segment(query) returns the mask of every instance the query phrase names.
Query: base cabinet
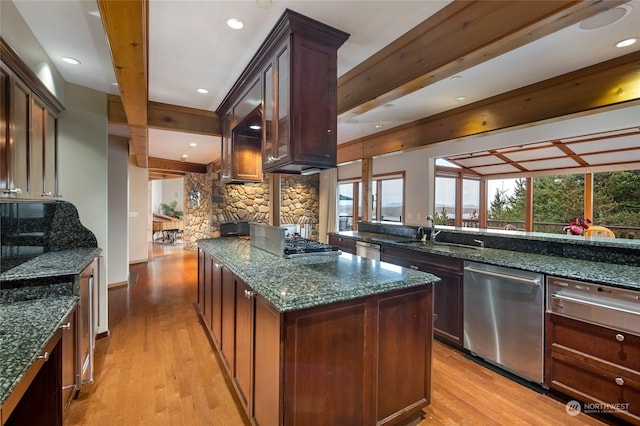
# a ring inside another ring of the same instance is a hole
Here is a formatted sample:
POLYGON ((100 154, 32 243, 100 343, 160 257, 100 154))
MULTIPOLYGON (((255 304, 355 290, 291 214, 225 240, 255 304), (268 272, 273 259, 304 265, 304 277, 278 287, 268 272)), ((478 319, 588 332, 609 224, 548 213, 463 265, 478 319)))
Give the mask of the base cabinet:
POLYGON ((400 248, 383 246, 381 253, 381 260, 387 262, 433 274, 442 280, 435 284, 433 292, 434 306, 434 321, 433 325, 435 337, 455 347, 462 348, 464 343, 463 338, 463 261, 452 257, 433 255, 400 248))
POLYGON ((342 252, 353 254, 356 255, 356 242, 353 238, 344 237, 336 235, 329 235, 328 239, 328 243, 335 246, 339 247, 342 252))
POLYGON ((204 324, 210 332, 210 334, 216 346, 220 346, 222 331, 221 307, 222 301, 222 266, 216 258, 199 249, 198 258, 198 311, 204 324))
POLYGON ((64 319, 60 328, 62 336, 62 362, 62 387, 61 385, 62 393, 62 409, 64 413, 73 399, 74 399, 79 389, 80 373, 78 353, 78 329, 77 324, 78 318, 76 306, 64 319))
POLYGON ((21 426, 28 425, 51 426, 62 426, 62 394, 61 390, 62 354, 61 332, 57 331, 48 342, 36 361, 28 369, 18 385, 9 396, 2 407, 2 420, 4 426, 21 426))
POLYGON ((582 402, 590 404, 599 412, 609 413, 634 424, 640 424, 640 337, 629 333, 592 324, 555 314, 546 313, 546 344, 545 381, 548 386, 582 402))
POLYGON ((422 408, 430 403, 432 324, 432 286, 428 285, 300 310, 282 313, 241 279, 222 266, 222 302, 221 307, 222 333, 219 351, 229 377, 247 416, 253 425, 371 425, 402 424, 420 417, 422 408))

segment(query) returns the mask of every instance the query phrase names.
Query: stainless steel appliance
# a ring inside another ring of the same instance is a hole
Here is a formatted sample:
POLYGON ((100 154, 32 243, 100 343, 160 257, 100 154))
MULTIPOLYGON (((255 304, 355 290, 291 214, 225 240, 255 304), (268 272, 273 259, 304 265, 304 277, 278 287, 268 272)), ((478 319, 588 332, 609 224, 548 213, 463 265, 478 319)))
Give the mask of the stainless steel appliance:
POLYGON ((250 223, 250 243, 251 245, 276 255, 288 258, 304 256, 323 255, 338 255, 342 253, 339 247, 306 239, 298 236, 294 236, 285 237, 286 228, 254 223, 250 223))
POLYGON ((245 221, 232 221, 230 222, 225 222, 221 224, 220 231, 222 237, 235 236, 248 236, 250 233, 250 227, 249 222, 245 221))
POLYGON ((285 257, 289 258, 294 257, 314 255, 333 255, 341 254, 339 247, 315 241, 310 240, 300 237, 285 237, 284 252, 285 257))
POLYGON ((636 334, 640 334, 640 292, 624 289, 554 277, 547 277, 547 310, 554 313, 574 318, 591 323, 626 331, 636 334))
POLYGON ((544 332, 544 278, 541 274, 467 261, 464 268, 464 347, 474 354, 488 362, 525 379, 539 384, 543 384, 544 332))
POLYGON ((380 260, 380 245, 376 244, 369 243, 361 241, 356 241, 356 254, 359 256, 375 260, 380 260))
POLYGON ((74 285, 74 294, 78 295, 80 299, 78 309, 79 314, 78 323, 78 338, 79 344, 77 358, 79 368, 78 375, 78 390, 83 384, 93 382, 93 355, 95 343, 97 320, 97 310, 96 312, 98 273, 98 263, 95 258, 76 278, 74 285))

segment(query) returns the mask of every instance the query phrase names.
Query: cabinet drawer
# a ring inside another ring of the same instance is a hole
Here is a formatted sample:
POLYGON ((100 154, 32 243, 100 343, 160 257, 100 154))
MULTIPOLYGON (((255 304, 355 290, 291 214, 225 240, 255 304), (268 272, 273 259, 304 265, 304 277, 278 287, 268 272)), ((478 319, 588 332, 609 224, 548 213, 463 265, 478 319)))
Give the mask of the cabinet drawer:
POLYGON ((441 269, 462 274, 463 263, 460 259, 444 256, 432 255, 413 250, 383 246, 381 260, 385 261, 406 267, 415 267, 422 271, 431 272, 435 269, 441 269))
POLYGON ((554 314, 547 314, 547 346, 549 350, 564 351, 575 351, 581 353, 590 358, 597 358, 594 363, 611 363, 640 373, 640 337, 632 334, 580 321, 554 314))
POLYGON ((356 241, 351 238, 334 235, 330 235, 328 240, 329 244, 334 245, 340 248, 344 252, 354 254, 356 253, 356 241))
POLYGON ((549 370, 551 374, 550 386, 582 401, 599 404, 601 405, 592 407, 600 413, 609 412, 611 408, 600 404, 619 404, 615 405, 623 410, 613 414, 638 424, 640 420, 640 382, 608 370, 600 368, 565 355, 553 352, 550 361, 549 370))

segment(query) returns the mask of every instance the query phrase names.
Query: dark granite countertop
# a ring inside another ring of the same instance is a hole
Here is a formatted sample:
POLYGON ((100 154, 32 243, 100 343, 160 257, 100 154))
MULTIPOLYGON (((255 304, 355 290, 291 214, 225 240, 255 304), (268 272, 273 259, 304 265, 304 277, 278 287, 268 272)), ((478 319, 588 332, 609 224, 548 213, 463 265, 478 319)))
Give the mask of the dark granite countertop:
MULTIPOLYGON (((516 251, 487 248, 482 249, 478 248, 461 251, 445 251, 437 247, 446 247, 446 244, 428 242, 424 243, 416 242, 406 243, 410 239, 406 237, 368 232, 344 231, 334 234, 368 242, 392 245, 392 246, 426 253, 459 258, 468 260, 541 273, 558 277, 598 283, 635 290, 640 290, 640 267, 594 261, 580 260, 563 257, 516 251)), ((623 242, 614 242, 618 244, 630 244, 623 242)), ((600 244, 613 244, 608 241, 600 244)), ((633 246, 637 247, 638 243, 634 242, 633 246)))
POLYGON ((62 321, 73 308, 79 299, 71 294, 71 286, 67 284, 59 284, 0 291, 0 407, 4 404, 8 397, 59 327, 62 321))
POLYGON ((286 259, 251 246, 249 240, 238 238, 199 239, 199 246, 215 257, 281 312, 291 311, 348 300, 370 295, 437 282, 439 278, 433 275, 382 262, 375 261, 348 254, 301 257, 286 259))
POLYGON ((30 260, 0 274, 0 289, 2 286, 1 282, 7 282, 17 280, 23 280, 37 278, 79 274, 96 256, 100 256, 101 248, 75 248, 64 250, 46 252, 30 260))

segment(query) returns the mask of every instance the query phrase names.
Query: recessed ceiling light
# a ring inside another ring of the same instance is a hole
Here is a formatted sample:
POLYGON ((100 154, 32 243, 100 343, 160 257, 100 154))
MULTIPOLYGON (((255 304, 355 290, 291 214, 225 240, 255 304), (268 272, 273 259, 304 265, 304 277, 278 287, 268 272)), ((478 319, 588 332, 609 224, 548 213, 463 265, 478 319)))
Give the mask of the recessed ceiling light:
POLYGON ((376 124, 374 127, 377 129, 381 128, 384 126, 381 124, 376 124))
POLYGON ((183 154, 182 157, 183 158, 188 158, 188 155, 187 154, 183 154))
POLYGON ((249 125, 250 129, 255 130, 260 130, 261 128, 261 126, 259 125, 250 125, 250 127, 249 125))
POLYGON ((240 19, 236 18, 228 18, 226 22, 229 27, 236 30, 241 29, 244 27, 244 24, 240 19))
POLYGON ((462 101, 466 100, 466 97, 464 96, 459 96, 454 99, 457 101, 462 101))
POLYGON ((395 107, 394 106, 392 103, 388 103, 388 104, 383 105, 383 108, 387 110, 389 110, 395 107))
POLYGON ((622 40, 615 44, 616 47, 621 48, 630 46, 636 43, 638 39, 635 37, 631 38, 630 38, 623 40, 622 40))
POLYGON ((463 77, 459 75, 455 75, 451 77, 450 76, 450 80, 457 80, 462 78, 463 77))
POLYGON ((96 10, 89 11, 88 14, 93 16, 96 17, 100 18, 100 14, 99 10, 96 9, 96 10))
POLYGON ((197 92, 201 94, 205 94, 209 93, 208 89, 203 88, 199 88, 198 87, 197 92))
POLYGON ((81 64, 81 63, 78 59, 71 57, 70 57, 65 56, 61 58, 63 61, 69 64, 76 65, 81 64))
POLYGON ((197 144, 192 142, 192 143, 189 144, 190 148, 194 148, 198 145, 197 144))
POLYGON ((112 86, 116 86, 117 88, 118 84, 117 82, 112 82, 111 84, 112 86))

